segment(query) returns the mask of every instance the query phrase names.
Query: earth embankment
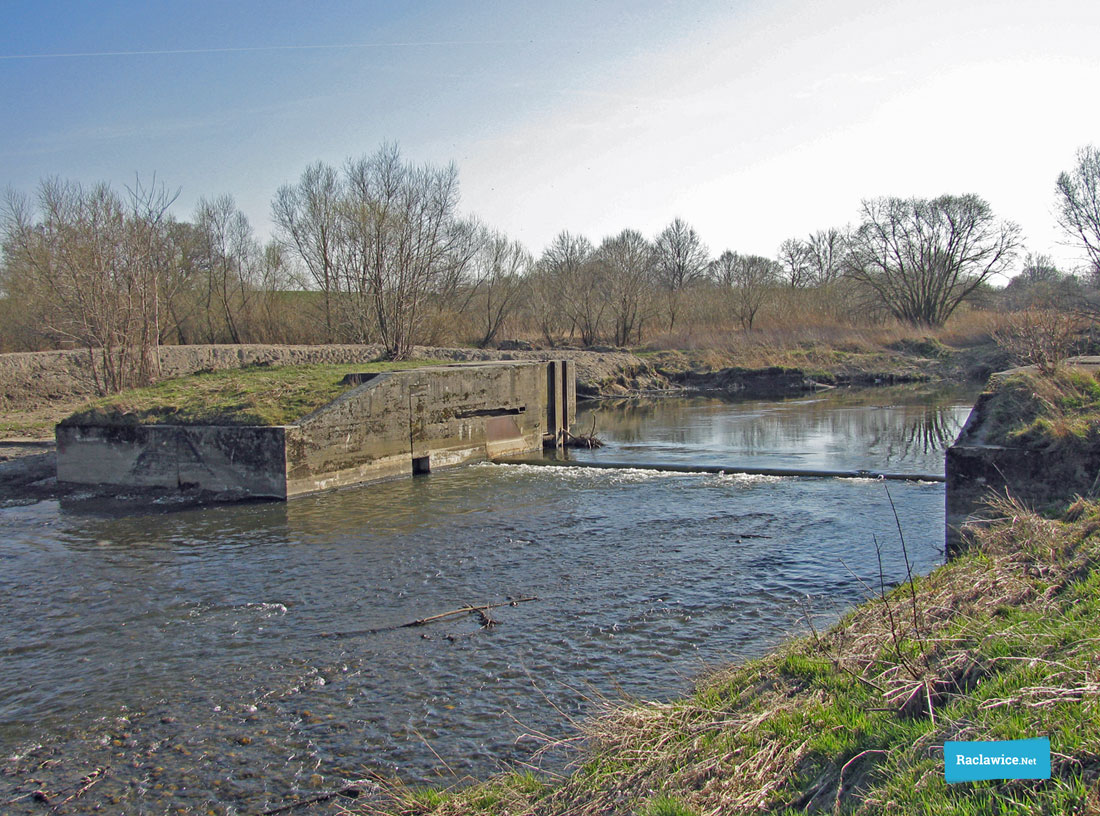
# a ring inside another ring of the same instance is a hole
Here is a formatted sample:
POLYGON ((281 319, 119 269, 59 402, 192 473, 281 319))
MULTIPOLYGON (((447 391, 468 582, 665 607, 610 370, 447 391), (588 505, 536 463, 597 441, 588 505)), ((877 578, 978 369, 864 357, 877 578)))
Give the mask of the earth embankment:
MULTIPOLYGON (((95 388, 89 372, 87 352, 82 349, 0 354, 0 412, 25 411, 95 397, 95 388)), ((372 361, 381 358, 383 348, 377 345, 286 345, 247 344, 227 345, 163 346, 160 350, 161 378, 172 378, 200 372, 229 369, 252 365, 340 364, 372 361)), ((549 357, 575 360, 578 368, 578 381, 588 393, 596 394, 622 377, 622 387, 656 388, 667 387, 667 382, 644 359, 626 351, 544 350, 492 350, 415 347, 413 357, 457 361, 544 359, 549 357)))

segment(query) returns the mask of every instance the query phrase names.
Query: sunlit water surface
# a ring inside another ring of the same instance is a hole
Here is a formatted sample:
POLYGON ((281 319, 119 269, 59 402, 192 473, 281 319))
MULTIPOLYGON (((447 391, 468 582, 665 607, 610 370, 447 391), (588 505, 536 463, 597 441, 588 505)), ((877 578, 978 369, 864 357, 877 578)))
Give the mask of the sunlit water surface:
MULTIPOLYGON (((0 800, 5 812, 42 812, 28 791, 78 789, 83 774, 109 767, 101 782, 56 811, 82 813, 98 804, 115 813, 256 813, 376 772, 417 782, 488 773, 508 763, 529 762, 543 735, 569 736, 572 718, 606 698, 666 698, 683 692, 706 667, 757 656, 812 617, 824 624, 879 585, 877 540, 887 583, 905 576, 893 499, 913 567, 925 573, 942 558, 944 492, 940 483, 879 481, 706 475, 483 464, 291 501, 184 510, 115 504, 45 502, 0 508, 0 747, 4 760, 0 800), (407 629, 399 625, 469 604, 538 598, 490 611, 498 625, 485 629, 469 615, 407 629)), ((892 389, 771 403, 673 400, 600 406, 594 421, 609 447, 575 456, 610 461, 942 473, 943 450, 967 417, 973 394, 892 389)), ((583 412, 577 425, 588 431, 593 413, 583 412)))

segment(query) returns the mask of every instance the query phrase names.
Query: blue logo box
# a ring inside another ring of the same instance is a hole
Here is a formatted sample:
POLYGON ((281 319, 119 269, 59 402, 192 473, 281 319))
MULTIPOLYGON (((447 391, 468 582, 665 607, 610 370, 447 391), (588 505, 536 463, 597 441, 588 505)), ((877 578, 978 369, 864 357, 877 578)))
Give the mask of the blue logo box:
POLYGON ((1050 743, 1048 738, 1000 741, 948 741, 944 742, 945 780, 949 783, 997 779, 1049 779, 1051 774, 1050 757, 1050 743))

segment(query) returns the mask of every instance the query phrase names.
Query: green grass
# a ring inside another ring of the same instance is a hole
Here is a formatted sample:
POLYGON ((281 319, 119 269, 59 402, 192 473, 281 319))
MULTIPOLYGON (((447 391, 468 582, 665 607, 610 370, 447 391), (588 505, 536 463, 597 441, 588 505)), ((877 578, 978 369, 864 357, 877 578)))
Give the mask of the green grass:
POLYGON ((29 419, 22 415, 0 417, 0 439, 23 438, 37 438, 46 439, 52 436, 55 423, 53 417, 36 417, 29 419))
POLYGON ((698 816, 698 811, 686 806, 674 797, 660 796, 644 807, 641 811, 641 816, 698 816))
POLYGON ((165 381, 149 387, 130 390, 93 401, 69 418, 66 423, 97 424, 160 424, 279 425, 291 423, 331 401, 352 386, 341 385, 341 381, 348 373, 372 373, 443 364, 439 361, 377 362, 354 364, 285 366, 254 366, 238 369, 202 373, 165 381))
POLYGON ((1062 368, 1049 375, 1026 369, 994 378, 985 396, 989 430, 988 443, 1017 447, 1030 447, 1051 452, 1081 450, 1100 441, 1100 383, 1094 375, 1082 369, 1062 368))

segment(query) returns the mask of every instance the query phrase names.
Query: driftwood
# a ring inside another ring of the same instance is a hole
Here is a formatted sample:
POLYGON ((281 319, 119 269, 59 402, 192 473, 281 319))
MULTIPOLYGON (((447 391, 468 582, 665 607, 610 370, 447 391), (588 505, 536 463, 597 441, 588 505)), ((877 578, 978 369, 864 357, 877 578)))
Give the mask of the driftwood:
POLYGON ((458 609, 413 621, 394 628, 407 628, 421 626, 437 621, 466 614, 478 613, 483 626, 491 626, 496 624, 490 616, 486 614, 488 610, 506 606, 515 606, 523 602, 539 600, 536 596, 516 599, 510 599, 505 602, 494 603, 475 606, 464 606, 458 609))
POLYGON ((56 808, 68 803, 84 794, 101 781, 109 771, 109 767, 99 767, 80 779, 79 783, 70 786, 53 793, 48 792, 45 788, 40 787, 36 790, 1 803, 5 806, 11 805, 24 800, 30 799, 38 803, 56 808), (58 797, 72 790, 76 787, 76 791, 61 801, 53 801, 58 797))
POLYGON ((536 597, 510 598, 506 601, 476 605, 467 605, 457 609, 417 619, 407 623, 384 627, 335 633, 321 633, 319 637, 342 638, 368 634, 376 634, 406 628, 420 627, 435 622, 469 614, 477 614, 483 628, 488 628, 496 625, 497 621, 488 614, 488 610, 508 606, 516 606, 521 603, 540 600, 536 597))
POLYGON ((592 428, 588 435, 574 435, 567 429, 561 429, 563 443, 565 447, 591 449, 599 448, 604 446, 604 442, 597 437, 595 433, 596 420, 593 416, 592 428))

